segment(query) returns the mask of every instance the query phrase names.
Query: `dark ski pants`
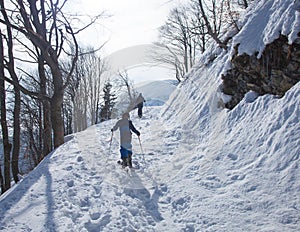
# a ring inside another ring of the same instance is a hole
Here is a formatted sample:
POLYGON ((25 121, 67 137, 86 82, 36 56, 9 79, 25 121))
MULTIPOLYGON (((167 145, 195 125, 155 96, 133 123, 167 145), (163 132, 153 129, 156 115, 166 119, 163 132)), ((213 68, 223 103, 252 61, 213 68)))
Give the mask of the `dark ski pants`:
POLYGON ((131 169, 132 165, 132 151, 128 150, 121 146, 120 153, 121 153, 122 165, 124 167, 129 166, 131 169))

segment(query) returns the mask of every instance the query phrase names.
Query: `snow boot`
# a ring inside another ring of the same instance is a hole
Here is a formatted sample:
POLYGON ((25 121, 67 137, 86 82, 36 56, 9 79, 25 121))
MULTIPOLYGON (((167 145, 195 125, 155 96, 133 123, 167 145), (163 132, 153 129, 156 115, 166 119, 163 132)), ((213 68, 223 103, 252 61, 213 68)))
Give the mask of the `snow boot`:
POLYGON ((122 163, 120 164, 122 164, 122 168, 124 168, 128 166, 128 161, 127 163, 128 158, 124 157, 120 158, 122 159, 122 163))
POLYGON ((131 168, 133 167, 132 164, 132 154, 128 154, 127 163, 130 169, 131 168))

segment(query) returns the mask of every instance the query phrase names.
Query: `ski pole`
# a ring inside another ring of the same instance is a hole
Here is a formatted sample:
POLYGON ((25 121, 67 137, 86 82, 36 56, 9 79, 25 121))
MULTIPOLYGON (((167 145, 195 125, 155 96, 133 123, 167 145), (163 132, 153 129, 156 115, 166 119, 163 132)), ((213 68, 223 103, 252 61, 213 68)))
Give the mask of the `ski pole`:
POLYGON ((140 146, 143 157, 144 165, 145 163, 145 161, 144 154, 141 142, 140 136, 138 136, 140 146))

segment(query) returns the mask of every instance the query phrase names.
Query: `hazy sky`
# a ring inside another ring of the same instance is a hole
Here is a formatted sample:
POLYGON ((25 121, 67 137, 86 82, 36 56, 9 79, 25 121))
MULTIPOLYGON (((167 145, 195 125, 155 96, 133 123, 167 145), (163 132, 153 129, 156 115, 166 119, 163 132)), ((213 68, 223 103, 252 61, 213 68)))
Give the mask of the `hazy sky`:
POLYGON ((112 16, 105 19, 101 19, 92 27, 82 35, 80 39, 84 39, 85 42, 95 47, 100 46, 104 41, 108 41, 105 47, 104 52, 108 54, 117 51, 121 49, 140 44, 145 44, 153 42, 157 37, 157 28, 164 24, 168 15, 170 9, 175 6, 181 0, 102 0, 72 0, 74 8, 77 4, 77 7, 83 14, 96 15, 103 11, 112 16))
MULTIPOLYGON (((136 83, 142 82, 146 80, 153 80, 170 79, 175 78, 172 70, 165 67, 159 67, 151 68, 138 66, 139 62, 134 64, 138 67, 130 68, 126 66, 127 61, 133 60, 134 58, 148 55, 141 50, 136 51, 137 47, 139 48, 144 47, 135 45, 150 44, 157 40, 158 32, 158 28, 165 23, 171 9, 176 6, 181 2, 186 2, 190 0, 69 0, 67 3, 71 13, 79 12, 85 15, 98 15, 103 12, 111 17, 101 18, 91 27, 79 36, 79 40, 84 42, 84 44, 97 48, 106 42, 104 49, 101 50, 101 55, 107 56, 113 53, 115 59, 117 54, 122 54, 127 51, 126 55, 117 58, 123 61, 115 69, 130 69, 129 74, 130 78, 136 83)), ((114 59, 109 61, 114 63, 114 59)))

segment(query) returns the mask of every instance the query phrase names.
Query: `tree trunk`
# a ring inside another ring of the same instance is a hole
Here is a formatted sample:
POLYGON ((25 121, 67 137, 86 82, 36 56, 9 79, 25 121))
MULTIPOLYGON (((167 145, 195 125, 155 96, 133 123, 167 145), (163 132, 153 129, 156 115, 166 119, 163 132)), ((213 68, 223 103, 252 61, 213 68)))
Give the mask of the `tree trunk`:
POLYGON ((185 72, 187 73, 189 70, 188 59, 188 55, 187 46, 188 45, 184 44, 184 60, 185 72))
POLYGON ((43 156, 45 156, 51 152, 52 148, 52 135, 51 126, 52 128, 51 121, 51 110, 49 101, 45 100, 43 102, 43 111, 44 117, 43 115, 44 123, 44 139, 43 152, 43 156))
POLYGON ((12 172, 15 183, 17 183, 19 180, 18 174, 19 174, 19 163, 20 143, 20 118, 21 100, 21 96, 19 88, 16 85, 14 88, 15 97, 14 108, 14 131, 13 140, 12 159, 11 165, 12 169, 12 172))
POLYGON ((8 51, 9 57, 8 70, 10 74, 12 79, 18 85, 14 85, 14 101, 13 122, 14 120, 13 127, 13 141, 12 156, 12 160, 11 164, 12 172, 15 183, 17 183, 19 180, 18 176, 19 172, 19 165, 20 141, 20 122, 21 100, 21 94, 20 90, 18 86, 19 82, 17 75, 15 71, 15 67, 13 53, 13 39, 11 31, 9 27, 7 28, 8 36, 8 51))
MULTIPOLYGON (((51 117, 50 104, 48 100, 44 99, 42 101, 43 110, 42 108, 43 120, 43 125, 39 125, 44 128, 43 129, 42 141, 43 143, 43 150, 41 159, 51 152, 52 148, 52 144, 51 121, 51 117)), ((47 96, 47 92, 46 88, 47 84, 47 79, 45 74, 44 61, 44 60, 41 54, 38 59, 38 69, 40 80, 40 91, 42 95, 43 96, 47 96)))
POLYGON ((58 147, 64 143, 64 125, 62 113, 62 109, 64 92, 62 75, 59 69, 52 68, 51 70, 53 77, 54 91, 53 95, 51 99, 51 119, 53 132, 54 140, 54 148, 58 147))
POLYGON ((4 193, 4 188, 5 190, 4 183, 4 179, 3 178, 1 164, 0 167, 0 185, 1 191, 0 195, 4 193))
POLYGON ((52 125, 54 140, 54 148, 56 148, 63 144, 64 142, 64 128, 62 114, 62 101, 60 96, 58 95, 54 95, 51 100, 51 117, 52 125))
POLYGON ((2 190, 3 193, 11 187, 10 178, 10 164, 11 160, 10 158, 11 144, 9 143, 9 139, 7 123, 6 116, 6 94, 5 89, 4 74, 5 76, 4 67, 4 50, 3 45, 2 34, 0 30, 0 99, 1 115, 0 113, 2 132, 3 143, 4 165, 4 182, 2 190))

